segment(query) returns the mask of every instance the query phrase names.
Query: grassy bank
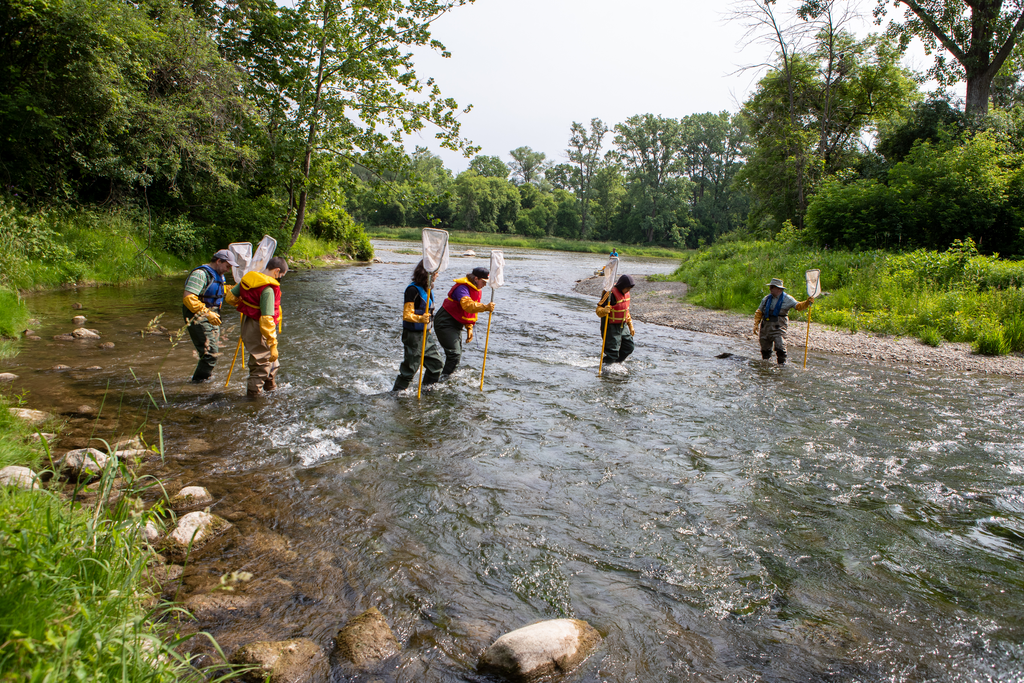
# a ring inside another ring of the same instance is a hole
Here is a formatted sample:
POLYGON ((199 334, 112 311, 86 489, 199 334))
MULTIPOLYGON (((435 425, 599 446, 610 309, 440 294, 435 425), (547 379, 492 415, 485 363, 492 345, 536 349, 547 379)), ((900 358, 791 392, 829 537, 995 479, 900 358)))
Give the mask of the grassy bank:
POLYGON ((812 249, 797 242, 727 242, 684 255, 680 267, 668 279, 686 282, 690 287, 689 301, 700 306, 752 314, 767 291, 765 284, 773 277, 784 278, 790 293, 800 300, 806 296, 804 271, 815 267, 821 270, 822 289, 830 294, 814 303, 812 320, 840 328, 916 337, 934 346, 946 341, 973 343, 976 352, 993 355, 1024 351, 1024 263, 979 255, 972 243, 957 244, 945 252, 919 250, 907 253, 863 252, 812 249))
MULTIPOLYGON (((538 249, 586 253, 599 253, 608 254, 615 248, 621 256, 675 258, 687 252, 661 247, 649 247, 638 245, 626 245, 610 242, 568 240, 556 237, 536 238, 495 233, 450 231, 450 241, 454 244, 466 244, 487 246, 538 249)), ((371 238, 404 241, 421 241, 421 228, 401 228, 367 227, 366 232, 371 238)))
MULTIPOLYGON (((91 509, 76 507, 49 489, 0 488, 0 643, 0 676, 3 680, 36 681, 173 681, 202 678, 162 639, 143 601, 149 596, 142 577, 151 553, 140 536, 147 517, 131 504, 132 473, 124 466, 108 469, 101 486, 108 491, 114 477, 123 477, 129 487, 123 503, 91 509)), ((44 447, 26 441, 32 430, 9 413, 10 400, 0 396, 0 466, 21 465, 40 472, 49 461, 44 447)))

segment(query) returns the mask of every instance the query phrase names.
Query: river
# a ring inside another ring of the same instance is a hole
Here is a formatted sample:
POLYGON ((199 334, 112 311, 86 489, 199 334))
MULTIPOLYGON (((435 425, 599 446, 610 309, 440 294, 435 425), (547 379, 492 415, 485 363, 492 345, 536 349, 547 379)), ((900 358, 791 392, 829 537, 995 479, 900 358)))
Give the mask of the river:
MULTIPOLYGON (((235 528, 187 568, 179 598, 208 591, 233 570, 254 575, 233 593, 237 605, 205 625, 228 649, 251 640, 309 636, 326 647, 344 621, 375 604, 395 630, 403 652, 374 676, 381 681, 475 681, 478 654, 500 634, 545 618, 586 619, 605 639, 570 681, 1024 681, 1024 450, 1020 422, 1024 399, 1021 381, 983 374, 953 374, 812 354, 807 367, 762 365, 751 343, 638 323, 635 356, 598 377, 599 332, 593 299, 572 293, 572 285, 601 266, 601 256, 506 249, 506 285, 496 291, 483 391, 479 387, 486 314, 454 380, 422 395, 389 393, 399 365, 402 294, 418 256, 412 243, 375 242, 382 264, 290 272, 284 279, 280 390, 256 402, 244 399, 244 374, 237 367, 229 390, 222 387, 238 330, 226 314, 224 354, 212 385, 191 386, 192 345, 138 332, 163 311, 159 324, 178 328, 182 279, 34 295, 28 302, 46 342, 25 343, 21 354, 1 368, 20 375, 14 391, 27 390, 26 406, 63 412, 69 420, 65 448, 142 427, 151 440, 161 424, 168 458, 148 468, 168 486, 205 485, 235 528), (49 341, 53 334, 70 331, 75 301, 113 350, 92 343, 49 341)), ((622 273, 669 273, 676 265, 669 259, 625 259, 622 273)), ((440 284, 488 262, 486 247, 474 258, 453 258, 440 284)))

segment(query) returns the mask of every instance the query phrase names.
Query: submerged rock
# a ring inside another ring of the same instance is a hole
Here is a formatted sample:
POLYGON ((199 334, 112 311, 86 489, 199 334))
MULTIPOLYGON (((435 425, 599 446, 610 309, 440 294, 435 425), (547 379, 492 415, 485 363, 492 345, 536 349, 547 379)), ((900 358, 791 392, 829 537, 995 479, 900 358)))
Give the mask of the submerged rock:
POLYGON ((147 521, 141 532, 142 536, 147 543, 156 544, 162 536, 162 532, 153 520, 147 520, 147 521))
POLYGON ((9 408, 10 413, 16 417, 29 423, 29 424, 36 425, 40 424, 51 418, 49 414, 42 411, 23 408, 9 408))
POLYGON ((35 489, 38 485, 38 476, 30 468, 19 466, 7 466, 0 470, 0 486, 12 486, 24 489, 35 489))
POLYGON ((529 681, 556 673, 570 671, 584 661, 601 639, 600 634, 585 621, 574 619, 556 619, 536 623, 500 636, 481 656, 477 666, 480 671, 494 673, 516 681, 529 681))
POLYGON ((112 461, 108 455, 94 448, 85 448, 68 451, 60 461, 59 467, 66 477, 75 481, 88 480, 99 476, 112 461))
POLYGON ((4 383, 11 382, 18 379, 18 375, 11 373, 0 373, 0 383, 4 383))
POLYGON ((245 645, 235 651, 231 657, 231 663, 247 666, 256 665, 257 669, 244 674, 242 680, 258 683, 265 681, 272 683, 303 683, 326 680, 327 674, 327 658, 318 644, 306 637, 291 640, 275 642, 256 642, 245 645))
POLYGON ((28 335, 27 334, 26 339, 30 341, 40 341, 43 339, 39 336, 35 335, 28 335))
POLYGON ((61 364, 59 364, 54 366, 50 369, 53 371, 64 371, 69 370, 72 368, 70 366, 61 364))
POLYGON ((176 494, 170 498, 169 504, 172 510, 176 512, 180 512, 210 505, 214 501, 213 497, 206 488, 199 486, 188 486, 183 488, 176 494))
POLYGON ((70 334, 76 339, 99 339, 100 335, 96 331, 84 328, 77 328, 70 334))
POLYGON ((57 341, 75 341, 76 337, 71 334, 60 334, 55 336, 54 334, 53 339, 57 341))
POLYGON ((76 310, 80 310, 84 308, 84 307, 81 303, 77 302, 73 303, 72 303, 71 307, 76 310))
POLYGON ((107 350, 115 348, 115 344, 112 342, 105 342, 98 345, 103 349, 107 349, 107 350))
POLYGON ((57 435, 52 433, 43 433, 37 432, 32 434, 31 434, 26 437, 28 441, 39 441, 44 438, 47 442, 53 442, 57 437, 57 435))
POLYGON ((88 371, 100 371, 103 369, 102 366, 89 366, 84 368, 83 369, 83 370, 88 371))
POLYGON ((337 654, 359 667, 367 667, 396 654, 400 650, 398 641, 383 616, 376 607, 372 607, 347 623, 338 633, 336 639, 337 654))
POLYGON ((176 559, 183 559, 191 552, 197 551, 218 535, 230 529, 233 525, 219 516, 203 511, 196 511, 187 514, 180 518, 176 527, 165 539, 165 548, 169 557, 176 559))
POLYGON ((86 321, 86 317, 81 315, 77 315, 79 316, 74 316, 72 322, 76 325, 80 326, 84 325, 86 321))

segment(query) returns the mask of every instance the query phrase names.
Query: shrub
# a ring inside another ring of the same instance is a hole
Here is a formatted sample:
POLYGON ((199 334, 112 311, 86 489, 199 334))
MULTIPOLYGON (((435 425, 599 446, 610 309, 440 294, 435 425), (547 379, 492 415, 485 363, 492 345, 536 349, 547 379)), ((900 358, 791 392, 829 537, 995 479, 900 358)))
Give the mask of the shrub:
POLYGON ((983 327, 978 333, 972 346, 975 353, 989 356, 1004 355, 1009 353, 1010 348, 1004 336, 1002 326, 998 324, 990 324, 983 327))
POLYGON ((1017 314, 1003 323, 1003 337, 1007 344, 1009 351, 1016 353, 1024 352, 1024 315, 1017 314))
POLYGON ((939 347, 943 340, 938 330, 933 327, 924 327, 920 333, 920 338, 923 343, 929 346, 935 347, 939 347))
POLYGON ((204 238, 203 231, 196 227, 186 216, 179 216, 173 220, 162 223, 158 226, 157 233, 162 246, 166 251, 183 258, 187 258, 201 251, 204 246, 204 238))

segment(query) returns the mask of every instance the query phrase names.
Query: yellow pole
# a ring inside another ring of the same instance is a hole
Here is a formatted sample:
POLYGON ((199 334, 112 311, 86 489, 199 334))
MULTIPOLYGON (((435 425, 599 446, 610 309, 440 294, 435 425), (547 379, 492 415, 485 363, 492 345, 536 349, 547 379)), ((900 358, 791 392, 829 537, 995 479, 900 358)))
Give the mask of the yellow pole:
MULTIPOLYGON (((419 399, 421 395, 423 377, 423 373, 428 323, 423 323, 423 334, 421 348, 421 359, 420 364, 417 397, 419 399)), ((432 277, 428 285, 426 308, 425 313, 429 315, 430 309, 430 305, 431 291, 433 278, 432 277)))
MULTIPOLYGON (((488 318, 488 323, 485 340, 485 346, 482 365, 480 386, 480 390, 483 390, 484 375, 486 366, 486 359, 489 340, 489 330, 493 313, 489 311, 488 318)), ((492 287, 491 294, 491 303, 493 303, 494 291, 492 287)))
POLYGON ((811 309, 809 306, 807 316, 807 329, 805 341, 805 350, 803 364, 803 369, 806 369, 807 355, 809 340, 809 332, 811 324, 811 309))
MULTIPOLYGON (((604 323, 604 327, 601 350, 601 355, 599 363, 599 369, 598 376, 601 375, 603 367, 603 358, 609 324, 606 315, 606 317, 602 319, 604 323)), ((606 297, 601 299, 598 305, 600 307, 610 296, 611 292, 609 291, 606 297)))
MULTIPOLYGON (((240 314, 239 336, 232 362, 224 387, 228 387, 233 370, 242 343, 241 336, 241 324, 245 314, 240 314)), ((243 354, 242 365, 242 369, 244 369, 244 356, 243 354)))

